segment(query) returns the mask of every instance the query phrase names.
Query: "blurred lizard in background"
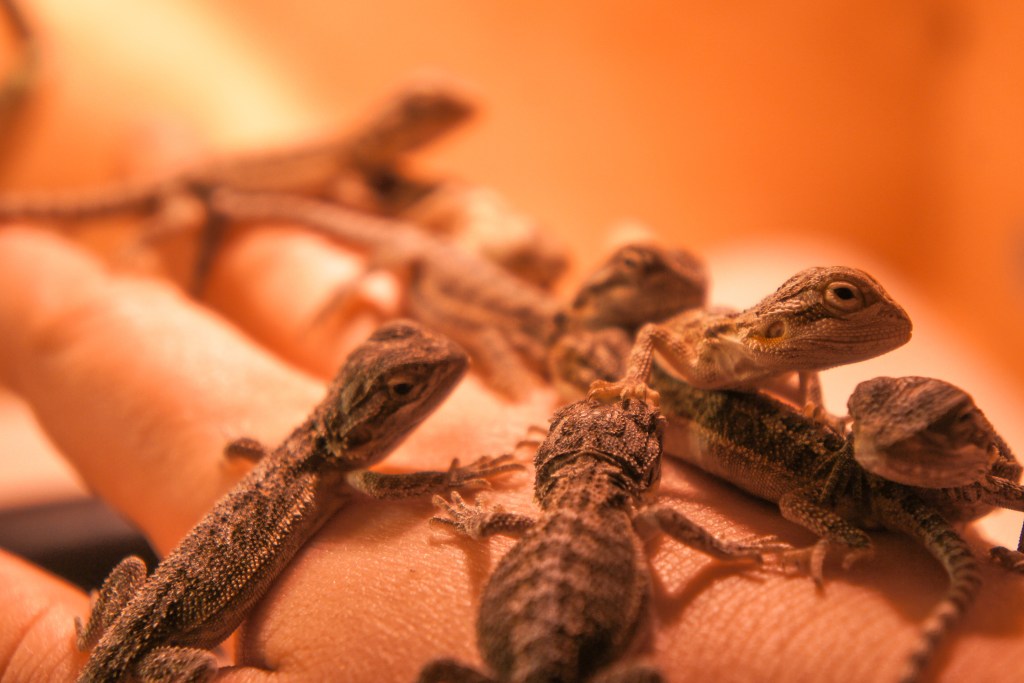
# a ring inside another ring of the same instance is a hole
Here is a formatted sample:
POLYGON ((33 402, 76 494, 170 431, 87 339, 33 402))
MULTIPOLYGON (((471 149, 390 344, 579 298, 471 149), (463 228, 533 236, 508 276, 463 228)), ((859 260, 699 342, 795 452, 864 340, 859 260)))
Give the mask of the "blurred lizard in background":
MULTIPOLYGON (((510 398, 522 397, 534 378, 548 378, 550 350, 560 339, 566 344, 584 337, 583 333, 623 321, 632 325, 638 316, 666 314, 702 299, 707 279, 695 258, 645 246, 618 253, 594 279, 585 283, 576 302, 563 311, 557 299, 546 291, 522 280, 485 259, 405 223, 352 210, 326 202, 283 193, 242 192, 219 187, 210 197, 210 210, 229 222, 274 221, 294 222, 368 254, 371 265, 395 270, 405 282, 403 313, 448 336, 467 349, 478 370, 491 387, 510 398), (653 297, 647 286, 666 287, 673 297, 653 297)), ((566 372, 576 372, 583 362, 570 367, 566 372)))
POLYGON ((419 80, 404 88, 361 126, 341 139, 272 152, 214 160, 200 166, 161 178, 120 182, 79 192, 0 196, 0 220, 44 220, 79 221, 120 213, 142 213, 155 222, 145 239, 154 239, 165 233, 202 225, 200 246, 192 283, 193 293, 200 291, 226 226, 207 208, 208 194, 219 186, 238 189, 287 191, 316 196, 329 195, 337 179, 353 173, 371 176, 396 168, 401 157, 424 146, 456 127, 473 113, 473 104, 450 85, 419 80))
POLYGON ((593 274, 582 283, 572 301, 558 313, 547 359, 549 377, 564 399, 575 400, 584 396, 594 380, 614 380, 623 376, 637 330, 646 323, 658 322, 686 310, 702 307, 706 300, 708 277, 703 262, 687 251, 660 247, 652 244, 639 243, 621 247, 593 274))

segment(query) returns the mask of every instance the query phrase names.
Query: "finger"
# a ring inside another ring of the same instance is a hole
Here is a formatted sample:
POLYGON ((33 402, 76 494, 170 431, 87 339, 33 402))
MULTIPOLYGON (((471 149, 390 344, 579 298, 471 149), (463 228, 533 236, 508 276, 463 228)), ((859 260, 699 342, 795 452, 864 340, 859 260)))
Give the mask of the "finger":
POLYGON ((398 310, 398 284, 394 277, 379 273, 368 279, 365 257, 337 242, 297 226, 272 225, 263 223, 235 227, 230 237, 216 253, 208 281, 201 298, 204 303, 234 322, 262 344, 295 365, 321 377, 330 376, 350 350, 370 333, 383 319, 395 316, 398 310), (348 306, 322 314, 322 308, 340 289, 364 306, 348 306))
POLYGON ((89 600, 78 590, 16 557, 0 550, 0 602, 4 607, 0 612, 0 670, 5 680, 20 681, 46 680, 51 681, 72 680, 84 658, 75 649, 74 617, 88 612, 89 600))
POLYGON ((71 459, 90 487, 142 526, 163 549, 189 527, 239 474, 223 466, 220 450, 232 438, 249 436, 275 443, 300 421, 322 394, 322 385, 292 371, 229 326, 161 282, 109 275, 90 257, 49 233, 7 228, 0 236, 0 376, 27 399, 54 443, 71 459))

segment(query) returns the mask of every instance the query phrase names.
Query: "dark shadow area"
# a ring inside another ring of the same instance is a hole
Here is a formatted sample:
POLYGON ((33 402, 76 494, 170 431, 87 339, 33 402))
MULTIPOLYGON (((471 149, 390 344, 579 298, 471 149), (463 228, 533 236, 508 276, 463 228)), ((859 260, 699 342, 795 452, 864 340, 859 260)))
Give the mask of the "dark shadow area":
POLYGON ((158 562, 156 555, 141 533, 98 499, 82 498, 0 511, 0 546, 86 590, 98 588, 114 566, 127 556, 134 554, 140 556, 151 570, 158 562))

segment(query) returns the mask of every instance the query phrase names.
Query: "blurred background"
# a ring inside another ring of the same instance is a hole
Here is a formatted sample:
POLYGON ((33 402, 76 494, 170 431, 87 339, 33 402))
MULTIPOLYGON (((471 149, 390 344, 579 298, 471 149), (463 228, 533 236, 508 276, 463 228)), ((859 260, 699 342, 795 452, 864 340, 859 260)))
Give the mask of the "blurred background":
MULTIPOLYGON (((155 121, 192 130, 212 150, 260 149, 338 132, 419 70, 429 67, 452 74, 473 87, 484 107, 483 116, 429 153, 428 165, 501 190, 513 204, 542 219, 575 254, 575 275, 595 264, 611 226, 627 218, 645 223, 668 242, 704 253, 801 251, 831 262, 877 267, 900 278, 899 288, 939 316, 951 347, 990 365, 1013 388, 1024 382, 1024 357, 1016 349, 1024 331, 1024 57, 1024 3, 974 0, 780 0, 776 2, 476 2, 219 0, 90 1, 25 0, 26 11, 42 36, 43 76, 6 147, 0 180, 6 190, 83 187, 146 167, 131 136, 155 121)), ((762 295, 782 283, 764 282, 762 295)))
POLYGON ((444 70, 474 86, 485 108, 483 117, 430 155, 432 165, 498 188, 516 205, 538 216, 578 253, 583 268, 598 258, 595 236, 625 217, 642 221, 675 243, 701 250, 753 240, 829 246, 897 270, 955 324, 951 328, 1019 381, 1024 381, 1024 356, 1016 351, 1024 329, 1024 81, 1024 6, 1014 2, 959 0, 782 0, 778 2, 498 2, 382 0, 374 3, 262 0, 152 2, 25 0, 26 10, 43 35, 44 82, 4 167, 3 183, 12 188, 67 187, 122 175, 131 117, 158 116, 197 128, 217 150, 302 140, 340 129, 423 66, 444 70), (289 111, 246 111, 231 90, 254 90, 253 82, 210 81, 246 59, 288 91, 289 111))

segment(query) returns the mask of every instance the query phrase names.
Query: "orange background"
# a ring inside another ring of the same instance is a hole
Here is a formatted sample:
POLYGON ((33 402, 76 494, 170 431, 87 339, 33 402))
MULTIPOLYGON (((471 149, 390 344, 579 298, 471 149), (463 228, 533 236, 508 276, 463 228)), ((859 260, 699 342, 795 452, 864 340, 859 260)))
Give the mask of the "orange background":
POLYGON ((143 162, 132 158, 126 131, 139 116, 157 116, 197 128, 215 149, 252 148, 340 130, 419 68, 434 66, 472 83, 486 107, 485 116, 429 156, 430 165, 496 187, 522 208, 542 218, 576 253, 583 268, 592 265, 609 224, 628 216, 648 223, 669 241, 701 251, 755 238, 848 248, 852 266, 862 254, 904 275, 980 353, 1024 382, 1024 358, 1016 351, 1024 326, 1024 191, 1020 188, 1024 155, 1024 5, 1011 2, 938 1, 622 2, 372 2, 239 0, 132 3, 117 0, 83 3, 37 0, 26 8, 43 35, 44 79, 8 154, 2 181, 9 188, 71 187, 118 176, 143 162), (254 84, 213 78, 246 59, 264 68, 298 106, 282 112, 245 110, 231 91, 254 84), (172 51, 159 36, 182 30, 194 40, 177 37, 172 51), (280 126, 249 124, 253 117, 280 121, 280 126))

